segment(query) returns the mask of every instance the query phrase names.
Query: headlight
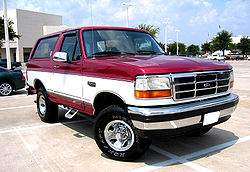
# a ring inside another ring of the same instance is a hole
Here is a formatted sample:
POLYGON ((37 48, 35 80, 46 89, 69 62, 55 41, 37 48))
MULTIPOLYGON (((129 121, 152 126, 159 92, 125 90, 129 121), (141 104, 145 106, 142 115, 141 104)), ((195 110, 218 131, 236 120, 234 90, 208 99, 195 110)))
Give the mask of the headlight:
POLYGON ((140 98, 156 98, 167 97, 171 97, 171 91, 170 80, 168 76, 139 76, 136 78, 135 87, 135 97, 140 98))
POLYGON ((234 76, 233 72, 234 71, 230 72, 230 88, 232 88, 234 84, 234 76))

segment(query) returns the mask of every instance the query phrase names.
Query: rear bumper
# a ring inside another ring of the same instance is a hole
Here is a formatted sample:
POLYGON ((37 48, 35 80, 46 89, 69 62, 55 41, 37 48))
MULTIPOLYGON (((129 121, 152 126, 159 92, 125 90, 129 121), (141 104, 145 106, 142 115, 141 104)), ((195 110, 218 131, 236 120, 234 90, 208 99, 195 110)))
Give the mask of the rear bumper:
POLYGON ((216 124, 223 119, 228 116, 228 120, 233 111, 235 110, 239 100, 238 96, 234 94, 230 94, 230 95, 213 99, 183 104, 179 105, 175 105, 160 107, 136 107, 128 106, 128 112, 132 120, 134 126, 141 130, 155 130, 176 129, 183 128, 199 124, 203 124, 205 114, 214 114, 219 115, 217 120, 209 124, 216 124), (217 113, 211 113, 215 111, 217 113))
POLYGON ((23 79, 18 79, 15 83, 15 90, 18 90, 24 88, 26 84, 24 77, 23 79))

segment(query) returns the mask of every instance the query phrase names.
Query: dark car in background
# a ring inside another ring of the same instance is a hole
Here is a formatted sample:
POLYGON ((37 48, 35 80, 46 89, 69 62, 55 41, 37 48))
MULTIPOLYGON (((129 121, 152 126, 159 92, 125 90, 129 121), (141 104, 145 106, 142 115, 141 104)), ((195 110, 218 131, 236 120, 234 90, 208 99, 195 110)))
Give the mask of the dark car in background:
POLYGON ((240 56, 234 56, 230 59, 233 60, 244 60, 244 57, 240 56))
MULTIPOLYGON (((11 62, 11 68, 14 69, 21 66, 21 62, 11 62)), ((0 66, 7 68, 7 59, 0 59, 0 66)))
POLYGON ((0 96, 6 96, 11 95, 14 90, 16 90, 21 89, 25 87, 25 78, 22 73, 21 68, 17 68, 14 70, 9 70, 5 68, 1 67, 0 68, 0 96))

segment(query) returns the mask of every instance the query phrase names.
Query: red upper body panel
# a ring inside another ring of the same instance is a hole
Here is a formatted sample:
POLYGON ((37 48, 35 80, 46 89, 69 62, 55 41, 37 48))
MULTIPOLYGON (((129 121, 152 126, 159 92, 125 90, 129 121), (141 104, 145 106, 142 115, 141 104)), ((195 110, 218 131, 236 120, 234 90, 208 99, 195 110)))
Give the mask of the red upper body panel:
MULTIPOLYGON (((98 77, 131 81, 134 81, 137 75, 150 74, 163 74, 174 73, 187 72, 208 71, 228 69, 233 69, 230 65, 216 61, 185 57, 176 56, 158 55, 122 55, 112 56, 98 57, 95 59, 87 58, 84 52, 82 37, 80 32, 80 40, 83 53, 81 62, 77 64, 64 64, 62 63, 60 72, 67 72, 71 74, 76 74, 88 76, 98 77), (76 68, 76 65, 83 69, 76 68)), ((28 70, 44 70, 46 71, 57 72, 53 69, 54 65, 60 65, 60 63, 53 61, 52 57, 55 52, 60 50, 62 40, 62 36, 59 37, 50 59, 31 59, 34 49, 34 47, 30 56, 28 70)), ((76 30, 101 29, 120 29, 139 31, 143 30, 129 28, 115 27, 83 27, 76 30)), ((50 34, 49 36, 57 35, 66 32, 66 30, 62 32, 58 32, 54 34, 50 34)), ((67 31, 73 31, 71 29, 67 31)))

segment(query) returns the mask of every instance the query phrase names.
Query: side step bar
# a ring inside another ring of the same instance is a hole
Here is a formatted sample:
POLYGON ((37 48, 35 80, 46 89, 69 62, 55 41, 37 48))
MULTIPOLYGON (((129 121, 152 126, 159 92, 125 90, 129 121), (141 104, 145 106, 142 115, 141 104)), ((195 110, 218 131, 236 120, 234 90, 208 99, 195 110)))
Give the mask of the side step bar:
POLYGON ((95 117, 93 116, 91 116, 87 114, 82 113, 82 112, 68 107, 61 105, 59 105, 59 108, 61 108, 67 111, 64 116, 69 119, 71 119, 76 115, 84 118, 91 122, 95 122, 95 117))
POLYGON ((65 117, 69 119, 72 119, 78 112, 78 110, 69 109, 65 114, 65 117))

